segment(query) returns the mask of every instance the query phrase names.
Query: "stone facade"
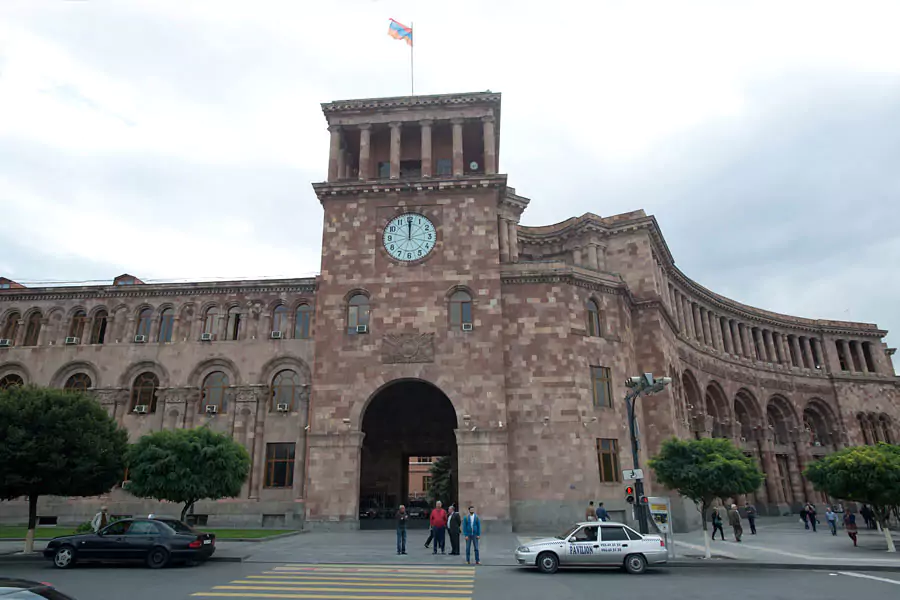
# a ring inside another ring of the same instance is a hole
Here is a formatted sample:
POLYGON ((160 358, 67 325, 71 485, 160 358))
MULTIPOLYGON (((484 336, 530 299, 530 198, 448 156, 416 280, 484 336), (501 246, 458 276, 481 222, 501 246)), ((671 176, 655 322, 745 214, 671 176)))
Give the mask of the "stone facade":
MULTIPOLYGON (((62 387, 86 386, 134 438, 151 430, 207 425, 237 438, 253 456, 252 474, 239 498, 197 505, 211 523, 355 528, 363 496, 403 499, 401 463, 416 455, 452 455, 456 502, 476 505, 489 528, 557 527, 580 517, 588 499, 603 500, 614 516, 627 518, 620 469, 632 466, 623 400, 626 377, 648 371, 675 380, 665 392, 641 399, 638 414, 643 465, 667 436, 729 437, 760 462, 768 478, 752 499, 762 511, 782 512, 816 495, 800 474, 807 462, 838 447, 900 438, 900 389, 881 330, 872 324, 808 319, 777 314, 736 303, 694 283, 677 268, 654 218, 640 211, 604 218, 591 213, 542 228, 517 224, 529 203, 498 174, 500 94, 487 93, 344 101, 322 105, 331 133, 327 181, 313 186, 325 210, 321 273, 316 279, 149 285, 127 274, 109 286, 28 288, 0 279, 0 361, 0 386, 21 382, 62 387), (386 223, 404 214, 423 215, 434 225, 433 249, 404 261, 392 259, 383 244, 386 223)), ((119 488, 103 499, 42 498, 39 513, 69 521, 87 518, 101 501, 113 504, 115 513, 178 510, 139 500, 119 488)), ((21 521, 26 510, 23 501, 5 504, 2 520, 21 521)), ((679 505, 677 519, 688 526, 697 516, 679 505)), ((649 494, 664 494, 650 477, 649 494)))

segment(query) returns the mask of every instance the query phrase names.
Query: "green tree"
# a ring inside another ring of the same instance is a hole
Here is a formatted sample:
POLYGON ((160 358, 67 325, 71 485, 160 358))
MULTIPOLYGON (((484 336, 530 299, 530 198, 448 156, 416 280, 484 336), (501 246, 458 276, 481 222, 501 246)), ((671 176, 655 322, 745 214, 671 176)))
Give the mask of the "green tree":
POLYGON ((724 499, 756 491, 762 485, 764 477, 753 459, 745 456, 729 439, 711 438, 682 440, 673 438, 664 442, 658 455, 649 462, 650 467, 654 470, 657 480, 667 487, 694 501, 701 513, 707 559, 711 557, 707 517, 707 512, 715 498, 724 499))
POLYGON ((880 443, 875 446, 848 447, 824 457, 809 465, 804 474, 816 489, 834 497, 869 505, 873 510, 885 536, 889 552, 895 552, 895 547, 888 526, 888 521, 891 511, 900 504, 900 445, 880 443))
POLYGON ((428 492, 429 500, 433 503, 438 500, 447 505, 454 500, 450 497, 452 492, 451 477, 451 458, 448 456, 438 458, 431 466, 430 473, 432 478, 430 488, 428 492))
POLYGON ((216 433, 205 427, 192 429, 164 430, 145 435, 130 447, 127 457, 129 472, 129 492, 137 496, 185 504, 180 515, 183 521, 192 506, 200 499, 217 499, 238 496, 249 473, 250 457, 245 448, 229 436, 216 433))
POLYGON ((27 497, 29 506, 28 527, 24 552, 32 552, 37 515, 37 504, 39 496, 94 496, 108 492, 123 477, 128 435, 92 397, 83 393, 31 386, 12 386, 0 392, 0 499, 27 497))

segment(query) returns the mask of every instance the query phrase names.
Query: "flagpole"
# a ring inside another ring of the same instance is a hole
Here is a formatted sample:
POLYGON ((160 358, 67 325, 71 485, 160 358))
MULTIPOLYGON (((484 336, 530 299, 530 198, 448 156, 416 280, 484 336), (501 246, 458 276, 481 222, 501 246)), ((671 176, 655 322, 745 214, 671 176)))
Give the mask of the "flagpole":
POLYGON ((414 96, 414 62, 413 55, 414 47, 413 28, 414 24, 410 20, 411 41, 410 48, 410 66, 411 88, 411 95, 414 96))

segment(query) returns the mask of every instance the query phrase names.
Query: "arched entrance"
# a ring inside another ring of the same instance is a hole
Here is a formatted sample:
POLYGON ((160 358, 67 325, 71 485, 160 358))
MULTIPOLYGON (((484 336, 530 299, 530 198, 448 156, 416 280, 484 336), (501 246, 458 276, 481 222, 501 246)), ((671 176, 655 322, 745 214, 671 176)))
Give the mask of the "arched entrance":
MULTIPOLYGON (((411 463, 417 463, 413 468, 420 471, 429 469, 417 457, 449 457, 451 468, 451 498, 441 498, 445 508, 457 497, 458 468, 456 436, 457 423, 456 412, 449 398, 434 385, 420 380, 399 380, 387 384, 373 396, 365 410, 362 420, 363 441, 361 451, 360 476, 360 529, 394 528, 392 518, 398 505, 410 505, 410 475, 411 463)), ((427 518, 413 518, 409 526, 427 528, 427 518)))

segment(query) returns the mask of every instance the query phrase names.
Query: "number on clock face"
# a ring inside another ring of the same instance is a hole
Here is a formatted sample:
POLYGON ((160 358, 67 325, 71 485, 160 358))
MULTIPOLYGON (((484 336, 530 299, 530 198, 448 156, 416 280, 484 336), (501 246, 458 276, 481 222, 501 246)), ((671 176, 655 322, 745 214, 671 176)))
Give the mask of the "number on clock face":
POLYGON ((397 260, 407 262, 423 259, 433 250, 436 240, 436 233, 434 225, 427 217, 417 213, 405 213, 394 218, 386 225, 383 235, 383 244, 385 249, 391 257, 397 260))

